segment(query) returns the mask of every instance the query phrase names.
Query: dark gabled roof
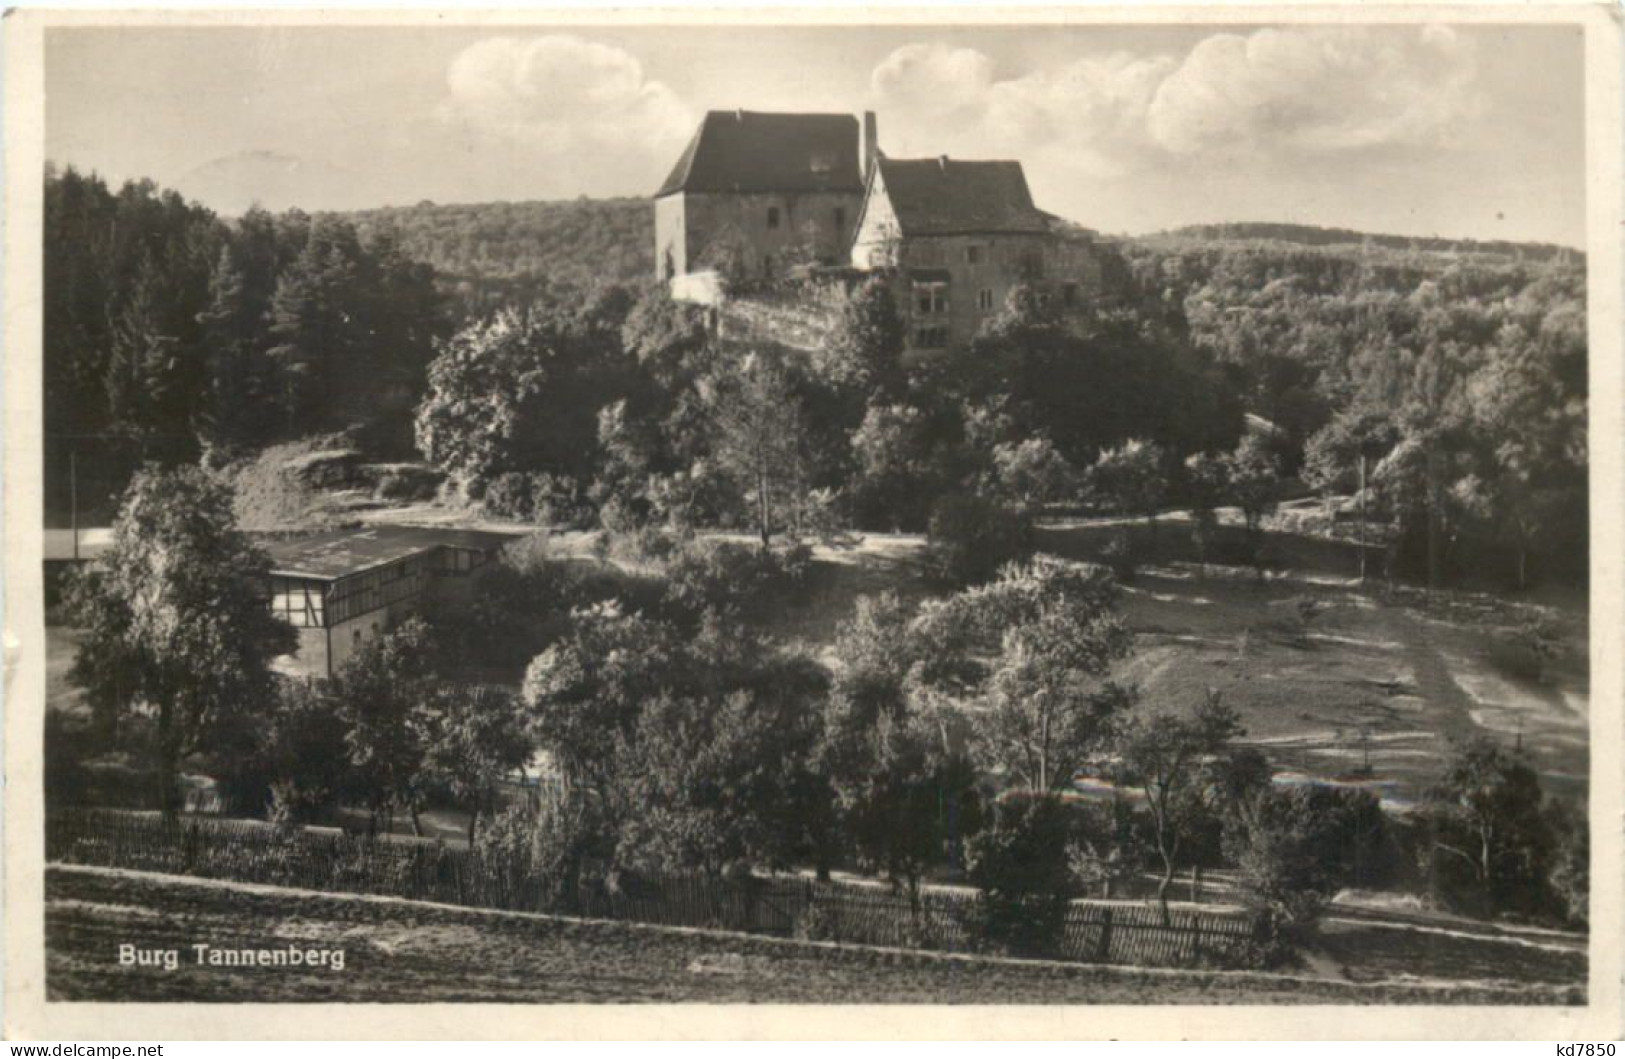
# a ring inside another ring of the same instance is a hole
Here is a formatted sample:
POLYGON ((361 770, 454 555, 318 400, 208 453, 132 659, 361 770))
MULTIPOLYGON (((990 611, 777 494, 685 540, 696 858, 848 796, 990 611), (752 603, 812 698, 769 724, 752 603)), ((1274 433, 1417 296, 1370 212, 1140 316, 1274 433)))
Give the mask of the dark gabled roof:
POLYGON ((655 197, 679 192, 758 192, 863 191, 859 167, 859 125, 855 116, 847 114, 810 114, 710 111, 655 197))
POLYGON ((340 578, 432 551, 442 546, 489 552, 497 550, 516 537, 511 534, 466 529, 385 525, 333 531, 272 543, 266 546, 274 575, 330 580, 340 578))
POLYGON ((877 168, 903 236, 997 233, 1042 233, 1051 230, 1047 215, 1035 207, 1019 161, 962 161, 945 158, 917 159, 894 159, 879 157, 877 168))

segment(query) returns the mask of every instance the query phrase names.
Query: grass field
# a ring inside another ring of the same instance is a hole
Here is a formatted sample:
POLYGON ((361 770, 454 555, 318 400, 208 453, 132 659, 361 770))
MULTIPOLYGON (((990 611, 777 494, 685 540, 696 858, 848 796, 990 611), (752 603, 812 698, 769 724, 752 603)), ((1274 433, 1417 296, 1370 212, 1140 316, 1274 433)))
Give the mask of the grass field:
MULTIPOLYGON (((1040 1004, 1441 1003, 1560 1004, 1584 1002, 1582 986, 1541 981, 1516 953, 1503 953, 1499 972, 1483 960, 1450 960, 1463 974, 1431 979, 1416 960, 1405 960, 1401 974, 1349 975, 1350 980, 1249 973, 1157 971, 935 955, 858 947, 839 947, 710 932, 468 910, 389 899, 334 895, 97 869, 55 867, 48 871, 46 887, 47 991, 51 1000, 389 1002, 1032 1003, 1040 1004), (324 947, 345 949, 345 970, 196 967, 190 946, 199 942, 220 948, 324 947), (177 970, 118 965, 120 944, 181 951, 177 970)), ((1562 978, 1583 974, 1583 958, 1572 954, 1561 962, 1562 978)), ((1439 948, 1418 934, 1407 942, 1439 948)))
MULTIPOLYGON (((1330 780, 1371 788, 1392 808, 1405 808, 1434 780, 1450 742, 1483 733, 1528 750, 1549 790, 1584 796, 1588 769, 1587 617, 1580 599, 1567 606, 1526 604, 1481 594, 1441 592, 1430 603, 1419 590, 1389 591, 1374 578, 1363 587, 1340 570, 1311 565, 1278 569, 1262 582, 1241 568, 1165 562, 1144 567, 1124 590, 1123 615, 1135 634, 1135 652, 1123 675, 1140 685, 1142 701, 1160 708, 1194 707, 1208 689, 1218 690, 1241 713, 1250 742, 1265 750, 1284 779, 1330 780), (1557 654, 1536 677, 1507 667, 1504 656, 1521 619, 1540 618, 1562 632, 1557 654), (1319 612, 1306 624, 1298 615, 1298 602, 1312 598, 1319 612)), ((785 604, 772 632, 821 652, 861 595, 889 590, 916 601, 930 594, 923 581, 923 541, 914 536, 871 535, 853 550, 819 549, 805 591, 785 604)), ((1083 531, 1046 531, 1041 542, 1051 554, 1092 559, 1099 543, 1083 531)), ((1160 531, 1166 546, 1182 530, 1171 525, 1160 531)), ((1326 560, 1313 549, 1308 560, 1326 560)))

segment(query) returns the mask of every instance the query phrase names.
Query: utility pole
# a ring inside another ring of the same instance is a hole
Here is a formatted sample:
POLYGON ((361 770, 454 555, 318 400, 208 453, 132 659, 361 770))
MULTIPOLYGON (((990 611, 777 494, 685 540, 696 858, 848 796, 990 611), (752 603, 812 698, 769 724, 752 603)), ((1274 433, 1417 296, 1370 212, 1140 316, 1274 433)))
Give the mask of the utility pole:
POLYGON ((70 448, 69 456, 70 484, 70 523, 72 538, 72 557, 76 564, 80 557, 79 550, 76 468, 76 449, 70 448))
POLYGON ((1366 500, 1366 454, 1362 447, 1359 457, 1359 478, 1358 482, 1359 494, 1358 504, 1359 522, 1358 540, 1359 544, 1359 579, 1361 586, 1365 584, 1367 570, 1366 541, 1367 523, 1366 500))

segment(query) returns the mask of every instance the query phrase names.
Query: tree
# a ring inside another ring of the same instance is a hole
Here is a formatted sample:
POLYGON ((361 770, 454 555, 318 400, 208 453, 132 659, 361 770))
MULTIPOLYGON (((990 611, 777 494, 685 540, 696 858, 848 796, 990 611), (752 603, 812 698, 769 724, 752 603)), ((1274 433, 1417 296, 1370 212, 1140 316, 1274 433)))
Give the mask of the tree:
POLYGON ((415 435, 418 449, 430 463, 466 484, 476 496, 490 480, 506 472, 544 471, 585 476, 592 468, 597 450, 599 409, 619 397, 621 360, 617 327, 587 323, 564 316, 507 310, 469 325, 441 344, 428 370, 429 387, 416 412, 415 435))
POLYGON ((862 863, 882 871, 907 895, 916 918, 919 912, 920 880, 931 867, 946 862, 978 817, 973 794, 974 774, 963 757, 953 751, 945 738, 945 719, 936 715, 936 707, 921 702, 911 708, 877 711, 864 723, 850 701, 838 695, 832 698, 832 713, 828 721, 848 756, 831 770, 845 829, 862 863))
POLYGON ((282 380, 280 402, 290 436, 300 424, 345 425, 350 399, 358 397, 357 385, 371 374, 367 360, 366 322, 355 298, 360 285, 361 255, 354 228, 336 218, 325 218, 311 224, 305 247, 279 276, 269 311, 269 356, 282 380))
POLYGON ((1090 485, 1096 495, 1104 498, 1121 513, 1144 517, 1152 537, 1154 550, 1155 519, 1167 493, 1168 483, 1164 468, 1165 458, 1163 450, 1154 443, 1136 439, 1101 452, 1089 472, 1090 485))
MULTIPOLYGON (((1041 795, 1068 790, 1083 765, 1097 749, 1116 717, 1133 703, 1133 691, 1103 679, 1114 664, 1130 652, 1130 634, 1112 609, 1114 595, 1108 586, 1101 591, 1064 592, 1043 603, 1037 613, 1011 626, 1004 632, 1002 649, 991 674, 988 694, 976 720, 978 754, 986 771, 1002 776, 1008 785, 1041 795)), ((1104 571, 1095 571, 1095 576, 1105 580, 1104 571)))
POLYGON ((752 354, 733 369, 711 379, 707 395, 716 430, 714 442, 715 455, 745 497, 763 547, 770 545, 772 533, 787 522, 795 529, 802 497, 807 493, 811 468, 808 425, 785 370, 762 355, 752 354))
POLYGON ((1187 458, 1184 466, 1192 520, 1192 536, 1197 548, 1199 571, 1205 576, 1208 559, 1218 528, 1217 510, 1230 496, 1230 465, 1222 456, 1201 452, 1187 458))
POLYGON ((956 475, 953 454, 957 438, 945 437, 941 418, 914 404, 870 404, 859 427, 849 437, 856 466, 853 502, 862 526, 895 531, 924 529, 935 500, 952 486, 956 475))
POLYGON ((824 814, 808 763, 818 738, 819 713, 813 703, 823 692, 823 675, 807 665, 769 663, 746 687, 722 688, 698 697, 659 696, 644 706, 636 728, 620 753, 617 797, 625 802, 622 859, 666 870, 697 868, 716 881, 730 868, 764 867, 782 869, 807 848, 806 828, 824 814))
POLYGON ((1336 891, 1345 886, 1362 884, 1373 872, 1385 838, 1386 823, 1376 797, 1363 790, 1303 786, 1284 789, 1273 788, 1266 774, 1261 781, 1225 799, 1224 851, 1238 867, 1245 902, 1270 924, 1299 928, 1313 922, 1336 891))
POLYGON ((818 764, 833 786, 843 827, 861 862, 883 871, 909 894, 912 908, 918 913, 919 880, 926 870, 953 855, 966 836, 977 829, 979 810, 972 788, 975 775, 949 738, 952 719, 921 685, 928 646, 919 641, 907 608, 893 595, 860 597, 854 616, 839 627, 834 651, 837 663, 828 695, 818 764))
POLYGON ((680 640, 670 625, 625 612, 614 602, 577 610, 569 634, 534 658, 526 672, 522 692, 532 736, 538 746, 549 753, 567 788, 581 787, 603 793, 610 790, 616 770, 617 748, 632 738, 643 706, 666 690, 682 686, 680 640))
POLYGON ((315 821, 355 789, 346 743, 346 728, 328 696, 325 684, 300 679, 278 678, 276 698, 266 714, 244 719, 243 735, 219 754, 225 764, 237 764, 236 774, 224 783, 235 806, 254 813, 270 806, 270 813, 284 827, 295 827, 315 821))
POLYGON ((992 578, 1006 563, 1022 561, 1032 553, 1032 520, 1028 513, 974 493, 951 493, 941 497, 933 504, 927 530, 928 559, 938 576, 955 584, 975 584, 992 578))
POLYGON ((1355 404, 1347 408, 1307 441, 1302 475, 1305 482, 1328 498, 1334 490, 1353 486, 1357 495, 1359 510, 1359 556, 1361 581, 1366 577, 1368 517, 1368 486, 1371 468, 1395 443, 1398 434, 1386 411, 1355 404))
POLYGON ((1106 803, 1085 803, 1078 806, 1073 833, 1066 850, 1068 867, 1077 886, 1085 892, 1098 885, 1102 899, 1111 899, 1113 885, 1119 880, 1137 875, 1140 866, 1132 812, 1124 799, 1115 791, 1106 803))
POLYGON ((1485 912, 1506 908, 1527 909, 1540 906, 1552 837, 1548 822, 1542 815, 1542 794, 1537 774, 1525 758, 1507 751, 1489 737, 1478 737, 1455 748, 1441 782, 1428 793, 1429 819, 1433 828, 1432 855, 1445 854, 1456 864, 1468 867, 1476 905, 1485 912))
POLYGON ((160 807, 168 817, 180 811, 179 771, 187 756, 207 748, 233 714, 268 710, 275 697, 270 661, 295 649, 294 631, 270 613, 266 597, 270 559, 233 525, 229 490, 194 467, 165 471, 146 468, 130 483, 113 529, 113 546, 72 581, 67 598, 69 613, 85 633, 71 674, 100 715, 119 718, 150 710, 155 716, 160 807))
POLYGON ((427 772, 445 783, 452 796, 469 810, 468 838, 472 849, 481 817, 495 818, 498 784, 528 763, 532 751, 515 696, 506 690, 487 686, 450 684, 437 690, 428 716, 424 759, 427 772))
POLYGON ((1544 336, 1529 338, 1521 328, 1506 326, 1486 362, 1466 383, 1473 435, 1481 439, 1480 471, 1469 478, 1476 503, 1466 505, 1492 537, 1508 544, 1516 556, 1516 578, 1519 589, 1528 587, 1530 553, 1549 552, 1576 537, 1570 514, 1585 511, 1587 447, 1584 399, 1563 376, 1565 342, 1544 336))
POLYGON ((210 305, 200 319, 206 353, 208 384, 198 427, 201 435, 212 445, 230 447, 255 438, 258 425, 252 401, 259 393, 253 345, 258 326, 245 292, 245 279, 228 246, 222 249, 210 279, 210 305))
POLYGON ((1378 466, 1376 476, 1391 498, 1402 521, 1420 517, 1425 529, 1427 579, 1430 590, 1443 584, 1449 501, 1463 439, 1465 354, 1460 344, 1441 335, 1438 322, 1424 328, 1423 346, 1411 359, 1395 420, 1399 426, 1400 440, 1378 466))
MULTIPOLYGON (((951 381, 961 399, 977 402, 1002 398, 1025 432, 1043 432, 1069 462, 1082 467, 1100 451, 1134 438, 1145 438, 1176 452, 1230 445, 1239 433, 1241 410, 1231 382, 1214 369, 1209 355, 1191 346, 1180 312, 1159 299, 1133 297, 1129 305, 1101 302, 1068 310, 1025 285, 1013 291, 1003 310, 988 322, 967 348, 950 357, 951 381)), ((1116 256, 1096 249, 1090 252, 1098 259, 1116 256)))
POLYGON ((1262 577, 1264 566, 1263 519, 1276 510, 1279 481, 1279 463, 1265 440, 1256 434, 1249 434, 1226 461, 1231 493, 1242 512, 1246 529, 1249 553, 1258 575, 1262 577))
POLYGON ((857 393, 864 402, 893 401, 903 397, 907 382, 901 359, 905 342, 906 324, 900 312, 889 280, 880 274, 866 280, 843 304, 837 324, 826 340, 820 364, 821 371, 837 386, 857 393))
POLYGON ((134 437, 174 439, 189 436, 204 398, 205 378, 196 319, 185 316, 190 292, 181 285, 186 281, 166 271, 175 264, 148 253, 143 256, 129 295, 113 315, 105 380, 108 408, 114 426, 134 437))
POLYGON ((1585 812, 1578 807, 1554 800, 1547 813, 1557 844, 1551 859, 1547 885, 1565 913, 1570 924, 1585 925, 1589 917, 1589 864, 1590 860, 1589 831, 1585 812))
POLYGON ((1141 790, 1152 821, 1155 850, 1164 867, 1156 895, 1166 924, 1169 920, 1167 893, 1173 881, 1183 846, 1210 809, 1206 765, 1224 751, 1232 739, 1244 733, 1235 711, 1223 703, 1219 693, 1211 691, 1191 714, 1181 715, 1159 711, 1130 718, 1120 729, 1110 769, 1119 785, 1131 785, 1141 790))
POLYGON ((993 446, 992 455, 994 484, 998 492, 1025 508, 1064 500, 1076 494, 1080 479, 1078 472, 1058 451, 1048 437, 1036 436, 1017 441, 1002 442, 993 446))
POLYGON ((972 838, 967 849, 969 879, 980 891, 979 925, 990 941, 1011 952, 1024 955, 1053 955, 1061 940, 1074 883, 1068 855, 1073 828, 1067 805, 1055 794, 1029 794, 1000 800, 993 825, 972 838))
POLYGON ((334 674, 331 699, 346 728, 346 742, 358 790, 366 802, 374 830, 381 822, 387 831, 396 808, 408 812, 415 834, 421 834, 419 810, 431 776, 426 768, 438 685, 432 666, 434 647, 428 623, 415 618, 365 644, 334 674))
POLYGON ((476 833, 473 847, 481 865, 506 880, 510 900, 519 906, 543 912, 581 913, 581 884, 592 881, 613 859, 615 836, 602 813, 600 804, 584 792, 554 792, 545 790, 536 797, 510 805, 476 833))

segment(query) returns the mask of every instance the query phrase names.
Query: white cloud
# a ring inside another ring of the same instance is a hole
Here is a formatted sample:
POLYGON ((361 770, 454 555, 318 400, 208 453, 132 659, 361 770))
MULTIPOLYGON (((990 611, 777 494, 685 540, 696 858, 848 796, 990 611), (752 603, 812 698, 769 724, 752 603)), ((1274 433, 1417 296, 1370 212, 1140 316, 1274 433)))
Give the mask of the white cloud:
POLYGON ((871 75, 872 92, 879 105, 916 118, 944 118, 962 110, 981 108, 993 81, 993 62, 987 56, 973 49, 917 43, 899 47, 877 65, 871 75))
POLYGON ((1053 152, 1064 157, 1073 167, 1098 176, 1116 175, 1131 167, 1143 155, 1147 113, 1155 92, 1176 63, 1167 57, 1138 58, 1122 52, 1102 58, 1081 59, 1053 71, 1039 71, 1022 78, 996 83, 990 90, 984 115, 991 141, 1008 150, 1053 152))
POLYGON ((972 49, 914 43, 894 51, 872 71, 872 94, 893 128, 903 123, 911 148, 933 135, 942 150, 1017 154, 1088 176, 1113 177, 1181 161, 1198 164, 1212 152, 1306 157, 1392 146, 1448 147, 1464 125, 1482 111, 1472 47, 1446 26, 1417 29, 1291 28, 1217 34, 1203 40, 1182 59, 1121 53, 1081 59, 1003 80, 994 79, 992 59, 972 49))
POLYGON ((1192 154, 1220 145, 1243 144, 1266 150, 1319 154, 1389 146, 1445 147, 1453 144, 1463 123, 1477 114, 1482 106, 1474 87, 1476 68, 1471 47, 1448 27, 1429 26, 1415 32, 1375 31, 1358 28, 1264 29, 1247 36, 1221 34, 1203 40, 1159 87, 1148 114, 1148 132, 1157 144, 1175 153, 1192 154))
POLYGON ((454 58, 447 71, 448 97, 439 109, 439 117, 483 136, 525 144, 546 144, 561 151, 585 144, 665 150, 692 132, 694 115, 683 101, 664 84, 646 78, 639 60, 625 50, 567 35, 548 35, 525 39, 493 37, 467 47, 454 58))

